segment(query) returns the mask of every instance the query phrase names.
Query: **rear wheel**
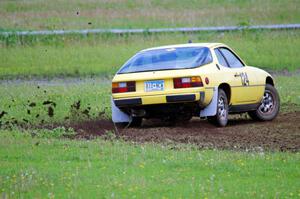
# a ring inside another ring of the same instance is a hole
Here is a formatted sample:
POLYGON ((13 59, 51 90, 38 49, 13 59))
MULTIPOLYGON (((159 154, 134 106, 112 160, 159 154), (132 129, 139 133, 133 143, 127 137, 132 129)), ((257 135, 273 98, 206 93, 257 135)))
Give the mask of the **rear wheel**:
POLYGON ((272 120, 278 115, 280 107, 280 99, 277 91, 272 85, 268 84, 267 84, 265 88, 265 90, 263 98, 260 105, 257 109, 258 110, 248 112, 249 115, 252 119, 260 121, 267 121, 272 120))
POLYGON ((222 127, 226 126, 228 122, 228 100, 225 92, 221 89, 218 90, 217 108, 217 112, 215 116, 208 117, 208 121, 211 123, 212 123, 217 126, 222 127))

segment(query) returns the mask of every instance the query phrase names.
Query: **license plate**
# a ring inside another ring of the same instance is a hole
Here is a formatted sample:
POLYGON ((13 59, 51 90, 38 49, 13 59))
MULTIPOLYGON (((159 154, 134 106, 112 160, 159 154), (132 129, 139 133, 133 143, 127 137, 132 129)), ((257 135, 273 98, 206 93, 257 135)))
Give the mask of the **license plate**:
POLYGON ((145 84, 145 90, 146 92, 157 91, 163 91, 164 89, 164 80, 156 80, 154 81, 146 81, 145 84))

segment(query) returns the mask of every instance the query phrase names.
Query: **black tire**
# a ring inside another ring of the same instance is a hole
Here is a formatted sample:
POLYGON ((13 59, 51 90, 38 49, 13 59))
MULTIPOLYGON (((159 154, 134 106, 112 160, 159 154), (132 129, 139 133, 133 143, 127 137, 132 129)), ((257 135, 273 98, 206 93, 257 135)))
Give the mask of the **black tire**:
POLYGON ((141 117, 132 117, 131 120, 130 124, 129 122, 129 127, 140 127, 142 123, 143 118, 141 117))
POLYGON ((280 108, 280 100, 279 95, 277 91, 272 85, 268 84, 266 84, 264 95, 260 105, 257 109, 258 110, 248 112, 249 116, 253 119, 259 121, 269 121, 275 119, 279 112, 280 108))
POLYGON ((226 94, 222 89, 219 89, 218 92, 217 107, 217 111, 215 116, 212 116, 208 117, 208 121, 213 124, 217 126, 222 127, 226 126, 228 122, 228 109, 229 111, 228 100, 226 94))

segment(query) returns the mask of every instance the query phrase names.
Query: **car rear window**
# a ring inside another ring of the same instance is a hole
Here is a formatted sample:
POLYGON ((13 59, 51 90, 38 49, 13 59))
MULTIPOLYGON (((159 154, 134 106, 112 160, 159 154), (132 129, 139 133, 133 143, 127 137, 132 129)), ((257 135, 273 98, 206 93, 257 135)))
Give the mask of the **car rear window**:
POLYGON ((152 50, 139 52, 125 63, 118 72, 119 74, 128 73, 164 70, 185 69, 198 67, 212 62, 212 57, 210 51, 207 47, 180 47, 178 48, 169 48, 152 50))

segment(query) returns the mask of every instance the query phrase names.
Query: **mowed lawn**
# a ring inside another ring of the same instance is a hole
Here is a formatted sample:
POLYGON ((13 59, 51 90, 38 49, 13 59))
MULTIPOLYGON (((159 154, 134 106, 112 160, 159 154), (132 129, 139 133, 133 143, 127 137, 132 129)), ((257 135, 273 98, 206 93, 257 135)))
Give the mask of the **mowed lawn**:
POLYGON ((264 69, 275 70, 285 70, 294 71, 300 68, 300 30, 294 30, 290 31, 241 31, 235 32, 213 33, 208 32, 196 34, 166 34, 144 35, 125 35, 121 36, 107 35, 70 36, 38 37, 27 37, 23 38, 7 37, 1 37, 0 42, 0 79, 24 77, 28 78, 32 77, 36 77, 79 76, 108 76, 112 75, 132 56, 140 50, 150 47, 164 45, 186 43, 190 40, 194 42, 222 42, 233 48, 242 58, 248 65, 257 66, 264 69))
POLYGON ((300 19, 299 7, 300 3, 296 0, 279 0, 275 1, 271 0, 254 0, 250 1, 236 0, 229 1, 217 0, 209 1, 211 0, 166 0, 162 1, 158 0, 116 0, 112 1, 102 0, 92 0, 86 1, 74 0, 70 1, 66 0, 58 0, 44 1, 36 0, 16 1, 2 0, 0 3, 0 28, 7 30, 25 30, 52 29, 72 29, 95 28, 143 28, 206 26, 242 25, 265 24, 288 23, 298 23, 300 19))
POLYGON ((206 150, 199 150, 192 145, 160 144, 141 144, 127 143, 115 140, 111 141, 104 141, 100 139, 88 141, 84 140, 50 139, 31 137, 30 132, 6 131, 0 131, 0 192, 2 197, 7 198, 300 198, 300 169, 299 165, 300 159, 299 153, 264 152, 260 149, 246 152, 206 150))

